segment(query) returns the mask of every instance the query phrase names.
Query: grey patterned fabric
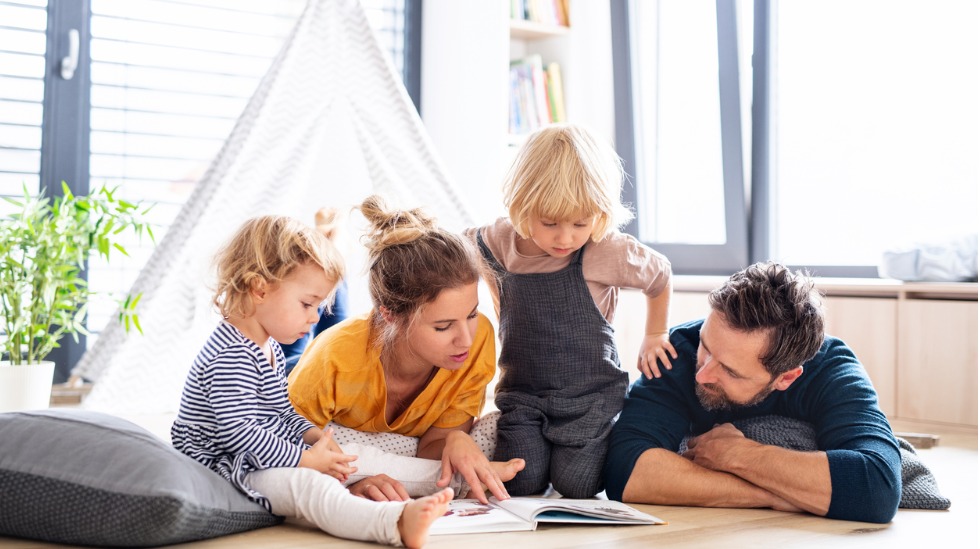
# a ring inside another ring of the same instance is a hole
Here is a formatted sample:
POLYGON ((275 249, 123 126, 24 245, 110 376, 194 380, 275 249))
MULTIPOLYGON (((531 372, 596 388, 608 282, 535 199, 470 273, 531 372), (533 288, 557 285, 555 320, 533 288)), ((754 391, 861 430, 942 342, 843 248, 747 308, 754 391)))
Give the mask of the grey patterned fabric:
POLYGON ((503 461, 516 457, 525 458, 525 469, 505 485, 510 495, 523 496, 544 492, 550 483, 555 491, 568 498, 589 498, 602 491, 602 468, 614 419, 622 409, 629 377, 620 367, 613 329, 597 308, 582 272, 582 258, 590 246, 581 247, 568 267, 552 273, 523 274, 507 272, 495 258, 478 233, 478 243, 485 258, 499 275, 500 316, 499 329, 501 348, 499 359, 500 376, 496 388, 495 402, 501 413, 497 426, 496 460, 503 461))
MULTIPOLYGON (((360 0, 307 0, 307 6, 225 142, 158 243, 128 293, 141 296, 139 315, 144 333, 128 330, 113 316, 73 370, 73 375, 95 382, 85 402, 89 408, 122 412, 159 413, 171 410, 179 400, 188 369, 218 320, 205 279, 213 249, 248 217, 283 212, 311 222, 318 207, 358 204, 373 191, 384 195, 394 203, 418 204, 423 199, 427 212, 437 217, 441 226, 456 232, 474 224, 468 198, 446 171, 397 72, 374 32, 360 0)), ((356 265, 360 246, 355 246, 347 260, 356 265)))
POLYGON ((282 520, 249 500, 224 479, 145 430, 121 418, 93 411, 69 409, 0 413, 0 535, 76 545, 146 547, 194 541, 277 524, 282 520))
MULTIPOLYGON (((910 443, 901 437, 896 437, 899 445, 901 459, 902 487, 899 507, 908 509, 947 510, 951 505, 951 501, 940 493, 937 482, 931 472, 921 460, 910 443)), ((818 451, 815 431, 811 424, 800 420, 779 416, 760 416, 736 421, 732 423, 748 438, 761 443, 802 451, 818 451)), ((679 454, 687 450, 687 437, 681 442, 679 454)))

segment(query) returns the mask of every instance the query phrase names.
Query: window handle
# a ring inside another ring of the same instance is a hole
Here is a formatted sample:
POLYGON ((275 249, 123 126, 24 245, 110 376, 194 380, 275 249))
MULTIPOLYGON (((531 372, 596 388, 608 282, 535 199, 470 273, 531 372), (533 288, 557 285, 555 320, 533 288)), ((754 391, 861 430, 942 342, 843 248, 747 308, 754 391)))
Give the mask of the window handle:
POLYGON ((70 29, 68 32, 69 50, 68 55, 61 59, 60 68, 60 74, 63 79, 68 80, 72 79, 78 63, 79 45, 79 33, 77 29, 70 29))

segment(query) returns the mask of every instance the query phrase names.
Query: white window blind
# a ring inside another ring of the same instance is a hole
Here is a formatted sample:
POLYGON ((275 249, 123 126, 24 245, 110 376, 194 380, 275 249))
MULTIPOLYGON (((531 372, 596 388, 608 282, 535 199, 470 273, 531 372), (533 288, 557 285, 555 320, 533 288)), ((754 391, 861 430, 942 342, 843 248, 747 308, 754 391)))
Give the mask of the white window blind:
MULTIPOLYGON (((305 0, 92 0, 92 62, 90 187, 94 189, 103 184, 119 187, 119 194, 128 199, 156 203, 151 213, 158 242, 223 143, 305 6, 305 0)), ((113 257, 111 267, 93 260, 89 268, 90 285, 96 290, 108 292, 130 287, 152 251, 151 242, 128 244, 131 258, 113 257)), ((364 5, 384 47, 391 51, 397 67, 402 70, 404 1, 364 0, 364 5)), ((96 333, 115 310, 109 303, 102 310, 89 310, 89 329, 96 333)))
POLYGON ((21 195, 24 184, 32 192, 38 190, 41 152, 41 134, 46 42, 46 0, 0 0, 0 196, 21 195))
MULTIPOLYGON (((155 204, 151 214, 158 242, 221 146, 306 4, 304 0, 91 0, 91 34, 90 189, 105 185, 118 188, 118 196, 155 204)), ((41 155, 48 0, 0 0, 0 196, 18 196, 25 185, 31 193, 38 191, 41 155)), ((405 0, 361 0, 383 48, 390 52, 397 70, 405 74, 405 0)), ((114 293, 130 287, 152 251, 150 241, 126 243, 132 257, 114 256, 111 267, 94 257, 89 266, 89 283, 97 292, 114 293)), ((89 311, 89 329, 97 333, 114 311, 111 304, 89 311)))
MULTIPOLYGON (((264 1, 260 0, 92 0, 91 39, 90 189, 106 184, 118 188, 118 196, 155 204, 149 216, 155 226, 156 241, 160 240, 224 141, 305 5, 303 0, 264 1)), ((109 267, 101 258, 90 261, 89 284, 93 289, 107 293, 130 287, 154 248, 150 241, 127 243, 130 257, 114 256, 109 267)), ((115 308, 102 299, 102 308, 89 309, 89 330, 99 331, 115 308)))

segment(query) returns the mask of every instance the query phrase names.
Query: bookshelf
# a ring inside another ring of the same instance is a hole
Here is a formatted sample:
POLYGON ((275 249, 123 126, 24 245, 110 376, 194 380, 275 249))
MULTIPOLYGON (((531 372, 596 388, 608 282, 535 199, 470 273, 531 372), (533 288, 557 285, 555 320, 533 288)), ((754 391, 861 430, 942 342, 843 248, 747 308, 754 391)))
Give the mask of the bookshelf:
POLYGON ((612 142, 614 134, 614 111, 609 3, 568 0, 571 26, 512 20, 510 2, 487 2, 483 0, 427 0, 423 11, 421 116, 436 150, 451 177, 463 190, 472 207, 478 224, 484 224, 505 213, 501 204, 500 189, 505 172, 524 136, 513 135, 510 129, 510 61, 538 54, 543 63, 557 62, 561 72, 565 110, 568 121, 587 125, 612 142))
MULTIPOLYGON (((564 87, 561 67, 564 62, 563 53, 568 49, 563 43, 571 31, 567 21, 567 2, 562 2, 564 6, 561 16, 552 12, 545 18, 554 21, 546 23, 515 18, 512 8, 509 29, 511 59, 509 65, 509 109, 508 130, 510 138, 508 142, 510 146, 518 146, 525 136, 542 127, 551 123, 567 121, 564 99, 564 87)), ((558 2, 551 2, 550 6, 556 6, 558 2)))
POLYGON ((540 23, 526 20, 510 18, 509 22, 510 34, 511 39, 528 40, 532 40, 567 35, 570 29, 568 26, 540 23))

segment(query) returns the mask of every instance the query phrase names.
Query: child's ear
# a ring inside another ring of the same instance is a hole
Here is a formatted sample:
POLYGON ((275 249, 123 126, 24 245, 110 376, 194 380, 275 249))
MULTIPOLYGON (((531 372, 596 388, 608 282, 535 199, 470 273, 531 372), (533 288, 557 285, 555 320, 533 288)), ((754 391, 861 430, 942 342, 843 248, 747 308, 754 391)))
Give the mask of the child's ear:
POLYGON ((259 303, 263 301, 269 289, 268 283, 263 279, 259 278, 252 282, 250 292, 249 292, 254 303, 259 303))

